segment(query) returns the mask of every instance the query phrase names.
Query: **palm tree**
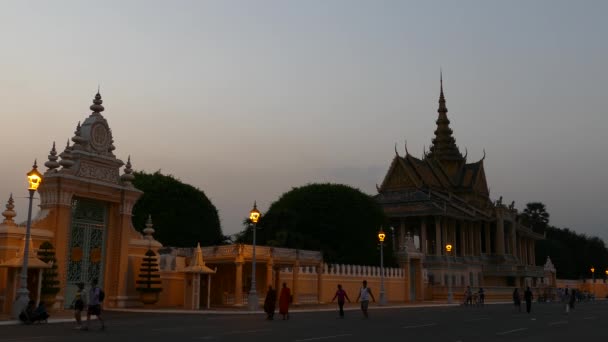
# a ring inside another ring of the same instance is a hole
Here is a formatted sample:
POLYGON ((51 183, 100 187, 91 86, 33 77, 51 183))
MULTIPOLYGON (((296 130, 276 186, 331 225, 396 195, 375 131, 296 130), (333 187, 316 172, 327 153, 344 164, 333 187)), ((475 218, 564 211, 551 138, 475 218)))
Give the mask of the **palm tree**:
POLYGON ((543 234, 548 226, 549 222, 549 215, 544 204, 540 202, 532 202, 527 204, 521 216, 523 223, 530 227, 534 231, 538 233, 543 234))

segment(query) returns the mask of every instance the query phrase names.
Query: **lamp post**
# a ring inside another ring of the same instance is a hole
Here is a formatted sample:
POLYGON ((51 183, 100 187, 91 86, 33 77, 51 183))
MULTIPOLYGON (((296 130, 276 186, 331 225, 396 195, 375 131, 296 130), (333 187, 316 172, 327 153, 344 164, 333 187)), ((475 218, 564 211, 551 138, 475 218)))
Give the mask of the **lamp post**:
POLYGON ((447 253, 447 259, 448 279, 448 299, 447 297, 448 304, 452 304, 453 302, 452 284, 451 283, 452 281, 450 271, 450 253, 452 249, 452 245, 450 244, 446 244, 445 248, 447 253))
POLYGON ((595 268, 592 266, 590 269, 590 270, 592 274, 592 295, 594 295, 595 291, 594 292, 595 288, 595 268))
POLYGON ((13 307, 13 316, 18 317, 22 310, 27 306, 30 299, 29 296, 29 291, 27 288, 27 276, 29 257, 29 251, 31 231, 31 219, 33 196, 42 181, 42 175, 37 170, 37 164, 35 160, 32 170, 27 173, 28 183, 29 199, 28 216, 27 220, 25 241, 24 242, 23 263, 20 276, 20 287, 17 291, 17 298, 13 307))
POLYGON ((252 223, 253 237, 252 262, 252 273, 251 278, 252 278, 250 291, 248 297, 248 306, 250 311, 254 311, 257 310, 258 304, 258 300, 256 282, 256 237, 257 223, 260 217, 260 213, 257 209, 255 200, 253 208, 250 212, 250 222, 252 223))
POLYGON ((380 290, 379 305, 384 305, 386 304, 386 300, 384 284, 384 274, 383 253, 383 246, 384 240, 386 236, 381 226, 379 233, 378 232, 378 237, 380 244, 380 263, 381 273, 380 290))

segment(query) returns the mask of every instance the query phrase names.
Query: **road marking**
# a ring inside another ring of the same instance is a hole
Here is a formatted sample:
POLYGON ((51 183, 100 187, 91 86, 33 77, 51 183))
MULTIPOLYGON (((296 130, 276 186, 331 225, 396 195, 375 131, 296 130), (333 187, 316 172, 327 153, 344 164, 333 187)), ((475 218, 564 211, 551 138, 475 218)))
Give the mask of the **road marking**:
POLYGON ((244 334, 260 332, 271 331, 271 329, 256 329, 258 330, 254 330, 236 331, 228 332, 220 334, 218 335, 229 335, 240 334, 244 334))
POLYGON ((547 325, 553 326, 554 325, 566 324, 569 322, 567 321, 555 321, 557 322, 552 322, 547 325))
POLYGON ((466 320, 466 322, 471 322, 475 321, 488 320, 491 318, 487 317, 481 317, 483 318, 478 318, 466 320))
POLYGON ((295 340, 295 342, 311 341, 318 340, 335 338, 348 336, 352 336, 352 334, 339 334, 341 335, 337 335, 318 337, 302 339, 295 340))
POLYGON ((405 329, 415 328, 428 327, 438 325, 435 323, 431 323, 429 324, 417 325, 411 326, 407 326, 401 327, 405 329))
POLYGON ((527 328, 517 328, 519 329, 515 329, 511 330, 498 333, 496 334, 499 335, 504 335, 516 332, 527 330, 527 328))

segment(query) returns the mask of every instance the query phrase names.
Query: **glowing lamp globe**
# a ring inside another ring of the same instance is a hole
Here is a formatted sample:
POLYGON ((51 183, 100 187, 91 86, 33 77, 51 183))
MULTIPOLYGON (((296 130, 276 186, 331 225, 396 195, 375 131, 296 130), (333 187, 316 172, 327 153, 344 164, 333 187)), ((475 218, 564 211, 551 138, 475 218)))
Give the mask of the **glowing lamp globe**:
POLYGON ((257 209, 256 204, 254 201, 254 206, 252 210, 250 212, 250 221, 255 224, 256 223, 257 223, 261 214, 260 213, 257 209))
POLYGON ((386 236, 382 228, 381 228, 378 234, 379 241, 382 242, 383 242, 386 236))
POLYGON ((452 245, 451 244, 447 244, 445 247, 447 252, 451 252, 452 248, 452 245))
POLYGON ((42 181, 42 174, 40 174, 37 170, 37 166, 35 162, 33 168, 30 172, 27 173, 28 185, 28 190, 37 190, 42 181))

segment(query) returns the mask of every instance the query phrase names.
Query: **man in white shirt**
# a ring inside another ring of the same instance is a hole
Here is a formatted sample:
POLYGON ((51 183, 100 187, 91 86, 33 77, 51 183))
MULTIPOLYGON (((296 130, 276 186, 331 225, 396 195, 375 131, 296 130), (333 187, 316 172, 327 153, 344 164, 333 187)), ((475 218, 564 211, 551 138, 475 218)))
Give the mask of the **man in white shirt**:
POLYGON ((365 280, 361 283, 363 284, 356 302, 361 301, 361 309, 363 313, 365 318, 368 318, 368 313, 369 299, 370 295, 374 303, 375 302, 375 298, 370 288, 367 287, 367 281, 365 280))
POLYGON ((89 292, 88 300, 87 319, 87 324, 84 330, 88 330, 90 325, 90 321, 91 315, 95 315, 101 323, 101 330, 105 330, 105 325, 103 320, 101 316, 101 298, 100 298, 102 291, 97 285, 99 280, 93 279, 91 283, 91 288, 89 292))

